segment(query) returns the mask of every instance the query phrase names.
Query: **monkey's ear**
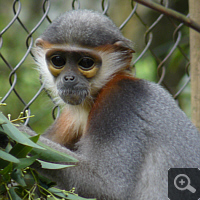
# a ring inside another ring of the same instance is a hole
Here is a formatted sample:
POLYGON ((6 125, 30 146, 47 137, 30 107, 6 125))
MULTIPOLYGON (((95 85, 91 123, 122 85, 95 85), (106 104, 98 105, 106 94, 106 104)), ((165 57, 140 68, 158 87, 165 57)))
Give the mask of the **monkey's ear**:
POLYGON ((121 49, 122 50, 126 50, 127 52, 127 50, 131 52, 129 53, 135 53, 135 50, 131 49, 133 48, 129 46, 129 45, 122 41, 118 41, 116 42, 112 45, 116 46, 116 47, 121 49))
POLYGON ((53 44, 50 44, 50 43, 46 41, 41 38, 37 38, 39 39, 36 39, 35 44, 36 47, 39 47, 43 49, 51 48, 53 44))

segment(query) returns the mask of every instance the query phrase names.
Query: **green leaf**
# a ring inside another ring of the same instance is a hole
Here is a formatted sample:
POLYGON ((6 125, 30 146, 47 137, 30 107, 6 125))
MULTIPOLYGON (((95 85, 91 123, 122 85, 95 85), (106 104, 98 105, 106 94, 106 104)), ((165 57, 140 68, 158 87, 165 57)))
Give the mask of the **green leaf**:
POLYGON ((67 197, 63 191, 64 190, 61 190, 53 187, 48 189, 48 190, 52 193, 62 198, 67 198, 67 197))
POLYGON ((42 168, 49 169, 61 169, 69 167, 73 167, 75 165, 66 165, 54 163, 46 162, 41 160, 37 160, 41 165, 42 168))
POLYGON ((10 182, 11 177, 10 176, 11 173, 13 168, 13 164, 11 163, 9 163, 4 169, 0 171, 0 174, 2 179, 0 179, 2 181, 6 182, 10 182))
POLYGON ((29 139, 35 143, 37 143, 39 139, 40 135, 39 134, 34 136, 29 137, 29 139))
POLYGON ((8 163, 10 164, 8 165, 2 170, 0 170, 0 174, 3 175, 7 174, 12 171, 13 165, 12 163, 8 163))
POLYGON ((13 200, 22 200, 16 193, 15 191, 15 187, 11 187, 9 191, 10 191, 10 194, 13 200))
POLYGON ((22 175, 22 171, 20 169, 17 169, 13 170, 13 171, 11 175, 11 178, 21 185, 21 186, 25 187, 26 185, 25 180, 24 182, 24 177, 22 175))
POLYGON ((46 150, 35 149, 35 148, 30 152, 32 155, 36 155, 36 154, 40 155, 39 158, 39 159, 52 162, 78 162, 78 160, 69 155, 66 154, 58 151, 54 149, 53 149, 48 146, 44 144, 39 141, 38 140, 38 144, 46 149, 46 150))
POLYGON ((19 144, 15 144, 15 145, 11 150, 9 153, 18 158, 25 158, 28 153, 32 150, 32 147, 24 145, 17 143, 19 144))
POLYGON ((1 198, 1 194, 5 194, 6 190, 6 189, 5 185, 0 185, 0 200, 1 198))
POLYGON ((12 148, 13 148, 10 142, 9 141, 5 149, 5 152, 9 153, 12 148))
MULTIPOLYGON (((19 158, 25 158, 27 154, 31 151, 33 147, 28 146, 24 145, 18 143, 18 144, 15 145, 10 152, 10 154, 11 154, 16 157, 19 158)), ((39 135, 35 135, 37 136, 30 137, 29 139, 34 142, 34 143, 38 141, 39 137, 39 135)))
POLYGON ((6 124, 1 125, 0 127, 0 131, 5 133, 12 139, 21 144, 36 148, 40 149, 44 149, 44 148, 36 144, 29 139, 22 133, 13 125, 12 124, 0 111, 0 118, 6 121, 6 124))
MULTIPOLYGON (((47 196, 47 200, 55 200, 55 199, 55 197, 51 197, 47 196)), ((58 199, 56 199, 56 200, 60 200, 58 199)), ((65 199, 60 199, 62 200, 63 200, 65 199)))
POLYGON ((6 121, 0 117, 0 125, 5 124, 6 124, 6 121))
POLYGON ((5 152, 6 151, 0 150, 0 158, 7 161, 15 163, 19 163, 20 162, 17 158, 10 154, 5 152))
POLYGON ((26 185, 26 189, 30 189, 29 190, 34 186, 32 185, 37 184, 37 177, 36 180, 34 176, 33 178, 33 176, 30 172, 29 174, 29 170, 27 174, 26 172, 24 175, 24 180, 27 186, 26 185))
POLYGON ((83 198, 77 195, 69 193, 67 196, 67 199, 72 200, 97 200, 93 198, 92 199, 90 198, 91 199, 85 198, 83 198))
POLYGON ((44 176, 42 176, 42 175, 37 173, 38 179, 39 177, 40 184, 43 188, 47 189, 56 185, 56 182, 54 182, 48 178, 44 176))
POLYGON ((36 155, 31 157, 25 158, 20 158, 19 160, 20 162, 16 164, 14 164, 14 168, 17 169, 23 169, 33 164, 35 161, 39 156, 40 155, 36 155))
POLYGON ((96 200, 94 199, 89 199, 83 198, 79 196, 76 194, 74 194, 70 192, 64 191, 53 187, 48 189, 51 193, 55 194, 55 195, 60 197, 63 198, 70 200, 96 200))
POLYGON ((4 160, 0 158, 0 169, 3 169, 11 163, 11 162, 4 160))

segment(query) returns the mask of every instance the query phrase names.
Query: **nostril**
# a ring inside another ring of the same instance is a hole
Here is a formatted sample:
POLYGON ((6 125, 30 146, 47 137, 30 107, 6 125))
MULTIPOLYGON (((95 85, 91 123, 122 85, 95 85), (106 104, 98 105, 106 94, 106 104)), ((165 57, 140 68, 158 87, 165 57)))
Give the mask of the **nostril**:
POLYGON ((70 77, 70 81, 72 81, 76 79, 74 78, 76 77, 72 76, 70 77))
POLYGON ((73 82, 75 80, 75 76, 71 75, 67 75, 69 76, 64 76, 64 81, 67 82, 73 82))

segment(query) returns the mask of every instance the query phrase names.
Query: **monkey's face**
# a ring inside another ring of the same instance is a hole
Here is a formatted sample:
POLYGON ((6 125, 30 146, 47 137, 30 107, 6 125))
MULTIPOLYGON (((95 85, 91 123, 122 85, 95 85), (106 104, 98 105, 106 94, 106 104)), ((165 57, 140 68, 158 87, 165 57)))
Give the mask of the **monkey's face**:
POLYGON ((54 47, 47 51, 46 56, 46 60, 48 68, 53 77, 57 88, 58 94, 63 100, 65 102, 72 105, 78 105, 84 102, 84 101, 90 94, 90 85, 91 79, 96 76, 102 64, 101 56, 96 52, 88 49, 71 47, 58 48, 54 47))
POLYGON ((65 13, 52 22, 50 26, 45 31, 36 41, 36 47, 34 53, 39 69, 45 83, 45 87, 60 105, 63 101, 69 104, 76 105, 80 104, 90 106, 92 102, 91 99, 95 98, 101 89, 117 72, 129 69, 132 57, 134 51, 131 47, 131 42, 123 36, 117 26, 106 16, 96 12, 84 10, 75 10, 65 13))

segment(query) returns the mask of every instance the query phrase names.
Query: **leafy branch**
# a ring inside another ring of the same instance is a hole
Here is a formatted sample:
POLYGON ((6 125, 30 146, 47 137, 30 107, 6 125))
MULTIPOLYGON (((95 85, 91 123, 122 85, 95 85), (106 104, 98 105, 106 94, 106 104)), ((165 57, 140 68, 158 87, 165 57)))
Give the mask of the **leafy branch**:
POLYGON ((34 115, 29 115, 28 110, 26 110, 25 113, 25 117, 24 118, 24 114, 22 111, 20 114, 17 119, 11 120, 11 114, 8 115, 8 118, 11 123, 18 122, 19 122, 19 121, 23 123, 25 119, 34 117, 34 115))
MULTIPOLYGON (((42 168, 51 170, 52 169, 57 170, 68 167, 72 167, 74 165, 64 164, 59 164, 54 162, 61 162, 74 163, 78 161, 70 156, 61 153, 45 145, 38 141, 40 135, 33 136, 31 137, 21 132, 0 112, 0 200, 20 200, 24 199, 33 200, 40 200, 44 199, 53 200, 87 200, 80 197, 74 193, 74 189, 70 191, 60 190, 53 187, 56 183, 42 176, 34 169, 29 166, 36 162, 40 164, 42 168)), ((23 120, 21 113, 16 121, 23 120)), ((26 117, 31 117, 27 115, 26 117)))

